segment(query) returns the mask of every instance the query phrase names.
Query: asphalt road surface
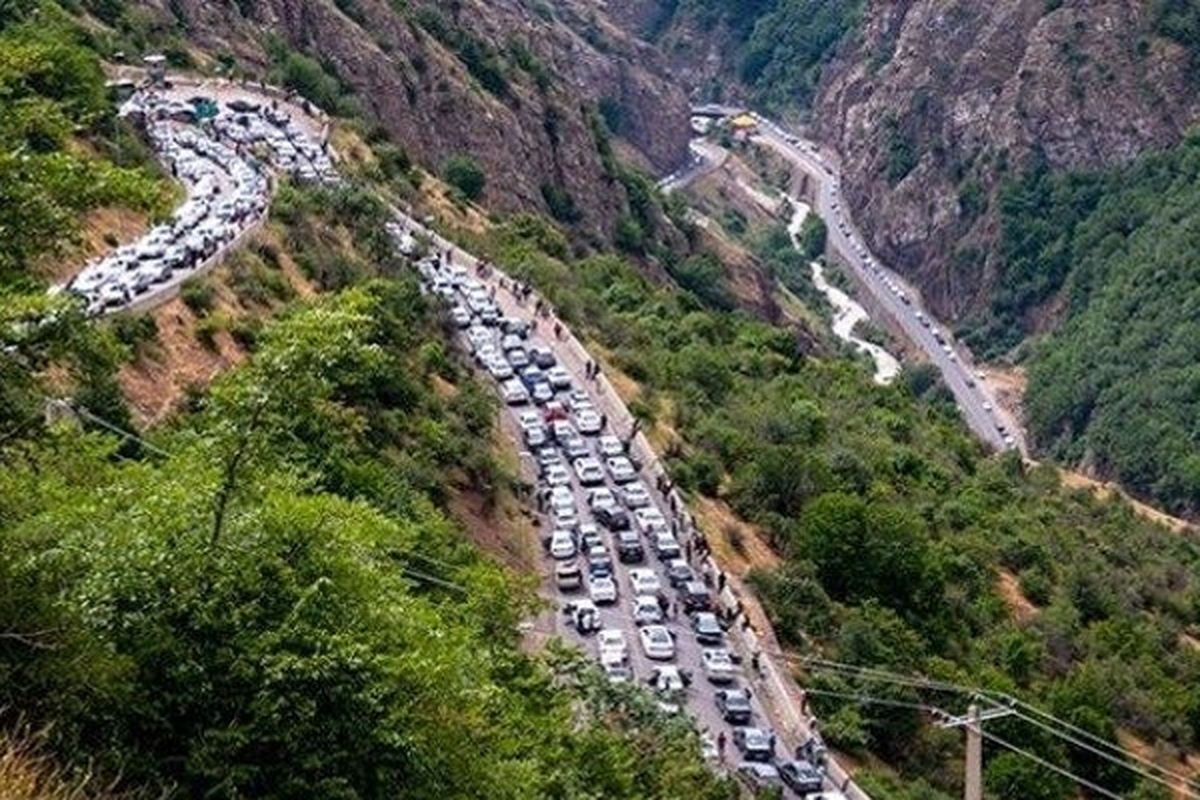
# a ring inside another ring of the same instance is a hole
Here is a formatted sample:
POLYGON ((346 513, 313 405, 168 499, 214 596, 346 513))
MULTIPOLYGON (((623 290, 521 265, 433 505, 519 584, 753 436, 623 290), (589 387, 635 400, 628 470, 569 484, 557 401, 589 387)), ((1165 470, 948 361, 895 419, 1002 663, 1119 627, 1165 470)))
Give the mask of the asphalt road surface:
MULTIPOLYGON (((721 718, 714 699, 718 689, 752 688, 751 663, 737 663, 733 683, 717 685, 706 679, 702 663, 702 650, 667 578, 663 562, 658 559, 647 535, 640 536, 646 555, 644 563, 625 565, 617 559, 615 535, 596 525, 612 561, 619 594, 616 604, 598 606, 599 627, 625 635, 634 682, 645 686, 657 666, 676 666, 692 678, 682 697, 661 699, 678 701, 714 745, 719 738, 725 739, 724 758, 709 752, 717 768, 735 769, 741 758, 734 744, 734 727, 721 718), (630 579, 630 568, 653 569, 674 609, 663 623, 672 632, 676 650, 673 659, 653 661, 642 650, 630 603, 636 594, 630 579)), ((538 324, 520 344, 526 353, 542 345, 554 353, 557 364, 568 371, 572 387, 555 392, 555 401, 564 401, 573 389, 599 410, 612 406, 600 398, 597 381, 590 378, 576 356, 554 330, 555 320, 535 313, 536 294, 521 300, 508 278, 501 287, 499 272, 452 265, 452 254, 445 251, 418 263, 426 290, 441 295, 460 329, 459 344, 473 356, 484 375, 492 374, 498 389, 504 385, 506 368, 496 364, 496 353, 513 366, 506 353, 502 325, 483 326, 476 313, 490 303, 501 321, 516 320, 538 324)), ((572 604, 588 597, 587 563, 583 557, 554 560, 548 552, 542 554, 544 596, 555 608, 555 634, 599 659, 598 634, 580 634, 567 611, 572 604), (579 590, 559 591, 553 577, 556 564, 577 561, 585 580, 579 590)), ((670 525, 673 519, 680 528, 680 543, 698 577, 703 574, 698 554, 686 547, 687 531, 646 470, 638 470, 654 506, 670 525)), ((523 448, 526 439, 520 417, 544 416, 545 405, 525 401, 506 403, 502 425, 523 448)), ((588 506, 588 493, 602 485, 615 493, 619 486, 606 472, 602 484, 583 487, 572 471, 569 486, 579 526, 595 524, 588 506)), ((630 432, 605 415, 603 430, 581 437, 590 453, 597 453, 601 434, 611 434, 628 441, 630 432)), ((776 729, 755 689, 751 689, 752 726, 776 729)), ((534 448, 525 448, 522 459, 527 478, 541 490, 546 484, 539 478, 534 448)), ((540 513, 541 531, 548 537, 556 527, 549 513, 540 513)), ((790 757, 781 735, 774 752, 780 761, 790 757)))

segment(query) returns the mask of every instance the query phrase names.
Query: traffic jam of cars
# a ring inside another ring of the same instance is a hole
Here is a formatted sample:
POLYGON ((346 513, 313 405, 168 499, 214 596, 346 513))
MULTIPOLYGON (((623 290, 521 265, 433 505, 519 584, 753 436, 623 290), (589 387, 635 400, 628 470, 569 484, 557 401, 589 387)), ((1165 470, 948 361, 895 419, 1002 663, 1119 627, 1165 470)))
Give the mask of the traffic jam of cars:
POLYGON ((120 247, 85 267, 61 289, 80 297, 90 316, 121 310, 139 299, 154 295, 196 273, 265 213, 271 192, 268 165, 303 181, 336 182, 339 178, 325 146, 312 138, 280 104, 238 98, 221 104, 200 94, 185 101, 149 91, 137 93, 121 107, 121 114, 140 124, 163 164, 186 191, 186 199, 167 221, 153 228, 137 241, 120 247))
MULTIPOLYGON (((681 542, 677 516, 665 513, 659 486, 652 491, 631 453, 627 439, 617 435, 596 399, 595 382, 591 374, 581 381, 557 359, 556 348, 546 342, 560 337, 559 324, 541 318, 526 296, 524 304, 506 301, 521 289, 510 281, 499 291, 506 293, 505 304, 520 310, 521 316, 506 316, 486 280, 487 265, 471 270, 454 262, 449 251, 416 262, 424 291, 441 298, 458 341, 480 371, 491 377, 538 476, 534 494, 549 578, 566 628, 565 636, 594 657, 612 683, 638 684, 654 695, 660 709, 670 715, 690 711, 700 729, 705 756, 716 768, 732 771, 752 788, 776 787, 785 797, 842 798, 841 792, 823 790, 826 784, 824 748, 817 736, 792 757, 780 757, 781 746, 747 680, 751 665, 744 665, 729 641, 728 616, 719 615, 711 575, 706 580, 690 545, 681 542)), ((411 250, 411 234, 398 222, 389 227, 401 250, 411 250)))

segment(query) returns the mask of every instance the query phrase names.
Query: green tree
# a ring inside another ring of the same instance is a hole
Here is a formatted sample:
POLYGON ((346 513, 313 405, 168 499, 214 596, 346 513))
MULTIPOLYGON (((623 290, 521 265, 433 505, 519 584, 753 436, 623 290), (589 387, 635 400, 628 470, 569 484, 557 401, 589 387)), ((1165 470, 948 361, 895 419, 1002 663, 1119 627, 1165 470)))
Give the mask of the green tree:
POLYGON ((486 176, 483 170, 475 160, 468 156, 462 154, 449 157, 443 166, 442 174, 445 180, 451 185, 460 191, 465 198, 472 201, 478 200, 482 196, 486 183, 486 176))
POLYGON ((810 213, 805 218, 801 226, 798 237, 798 248, 805 258, 811 261, 822 257, 825 253, 828 230, 826 224, 822 218, 814 213, 810 213))

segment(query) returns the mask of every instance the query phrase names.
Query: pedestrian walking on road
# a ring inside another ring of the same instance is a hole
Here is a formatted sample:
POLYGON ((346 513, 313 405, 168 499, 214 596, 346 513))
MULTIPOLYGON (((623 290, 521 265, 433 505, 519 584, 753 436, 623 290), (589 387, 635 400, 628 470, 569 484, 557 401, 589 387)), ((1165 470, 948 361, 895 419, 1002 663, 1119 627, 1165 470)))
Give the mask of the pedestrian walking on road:
POLYGON ((763 678, 763 673, 761 665, 761 653, 757 648, 752 652, 751 663, 752 669, 759 678, 763 678))
POLYGON ((726 733, 722 731, 718 734, 716 742, 719 758, 723 761, 725 756, 726 742, 726 733))
POLYGON ((726 576, 723 571, 718 574, 717 587, 718 585, 718 593, 723 593, 726 586, 726 576))
POLYGON ((600 417, 600 423, 602 429, 607 429, 608 421, 606 413, 602 413, 600 417))
POLYGON ((563 329, 561 323, 555 322, 553 327, 553 331, 556 339, 562 340, 563 336, 563 329))

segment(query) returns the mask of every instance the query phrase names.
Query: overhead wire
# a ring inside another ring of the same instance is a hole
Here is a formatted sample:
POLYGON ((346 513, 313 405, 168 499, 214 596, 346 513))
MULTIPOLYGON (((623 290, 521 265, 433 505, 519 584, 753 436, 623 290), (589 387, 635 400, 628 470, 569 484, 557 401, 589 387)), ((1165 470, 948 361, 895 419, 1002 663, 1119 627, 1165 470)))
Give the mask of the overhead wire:
POLYGON ((983 738, 1009 750, 1065 777, 1086 788, 1112 800, 1123 800, 1122 796, 1102 787, 1095 783, 1026 750, 980 728, 978 732, 983 738))
POLYGON ((865 704, 882 705, 924 711, 937 714, 947 714, 942 710, 927 704, 896 700, 857 693, 838 692, 829 690, 813 689, 806 689, 805 694, 810 695, 825 696, 850 700, 865 704))
POLYGON ((1025 713, 1013 711, 1014 716, 1082 749, 1108 761, 1136 773, 1147 779, 1168 787, 1178 793, 1182 793, 1189 797, 1200 797, 1200 793, 1195 789, 1191 779, 1187 776, 1169 770, 1138 754, 1126 750, 1110 743, 1106 745, 1109 749, 1108 752, 1082 739, 1058 729, 1025 713), (1135 767, 1118 754, 1126 755, 1130 759, 1143 765, 1146 769, 1135 767))
MULTIPOLYGON (((845 677, 878 682, 918 689, 927 689, 968 695, 988 700, 1010 710, 1014 717, 1033 725, 1070 744, 1105 759, 1142 777, 1168 787, 1187 796, 1200 798, 1200 790, 1196 789, 1188 776, 1170 770, 1137 753, 1130 751, 1010 695, 917 676, 908 676, 877 669, 806 656, 797 656, 779 653, 785 660, 818 671, 828 671, 845 677)), ((813 695, 823 694, 830 696, 845 695, 849 700, 853 695, 822 690, 805 689, 806 693, 813 695)), ((924 706, 929 710, 940 711, 931 706, 924 706)))

